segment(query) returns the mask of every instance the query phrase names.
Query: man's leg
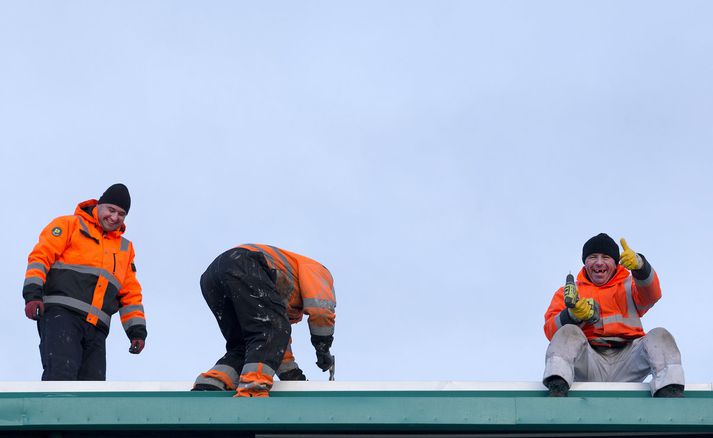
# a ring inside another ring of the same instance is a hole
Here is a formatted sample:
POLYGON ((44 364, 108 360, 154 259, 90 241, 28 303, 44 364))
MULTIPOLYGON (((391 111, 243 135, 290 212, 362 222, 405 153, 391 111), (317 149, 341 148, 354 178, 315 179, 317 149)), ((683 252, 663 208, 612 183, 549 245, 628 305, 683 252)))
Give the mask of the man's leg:
POLYGON ((234 301, 235 292, 223 286, 221 280, 229 260, 225 260, 225 252, 213 262, 202 276, 200 283, 203 297, 214 315, 226 342, 226 352, 209 371, 199 374, 194 384, 193 390, 235 390, 239 379, 239 371, 242 369, 245 355, 245 342, 234 307, 234 301))
POLYGON ((82 325, 87 324, 80 316, 58 306, 51 306, 41 317, 38 324, 40 335, 40 352, 44 371, 42 375, 42 381, 59 380, 77 380, 82 360, 83 353, 82 348, 83 334, 82 325))
POLYGON ((262 255, 252 252, 248 257, 244 257, 240 265, 243 271, 227 282, 231 289, 239 292, 235 308, 246 343, 246 352, 245 363, 241 371, 240 381, 236 395, 240 397, 265 397, 272 386, 274 375, 284 356, 290 338, 291 328, 286 312, 285 303, 277 292, 275 284, 262 255))
POLYGON ((644 337, 633 340, 628 357, 622 363, 615 377, 617 381, 623 381, 642 382, 650 373, 652 377, 650 384, 652 395, 659 396, 679 397, 683 395, 683 389, 685 381, 680 352, 672 335, 665 328, 653 328, 644 337))
POLYGON ((550 391, 550 396, 566 396, 569 389, 574 381, 575 373, 575 363, 589 347, 587 339, 581 329, 575 325, 569 324, 562 327, 557 331, 548 347, 546 354, 546 363, 543 378, 543 383, 550 391))
POLYGON ((106 334, 94 326, 87 324, 84 327, 85 331, 84 340, 82 344, 83 350, 83 356, 82 361, 78 375, 78 380, 106 381, 106 334))

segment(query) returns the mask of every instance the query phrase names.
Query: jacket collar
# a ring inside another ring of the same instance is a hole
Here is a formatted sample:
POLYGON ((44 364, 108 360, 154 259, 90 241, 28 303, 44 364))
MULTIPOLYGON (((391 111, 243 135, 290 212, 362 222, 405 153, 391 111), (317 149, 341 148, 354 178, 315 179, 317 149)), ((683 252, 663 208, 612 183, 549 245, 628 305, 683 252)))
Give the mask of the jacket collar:
MULTIPOLYGON (((75 215, 79 216, 89 224, 97 231, 101 234, 105 233, 99 222, 97 215, 97 209, 98 201, 95 199, 91 199, 79 203, 75 209, 75 215)), ((107 234, 113 237, 120 237, 125 231, 127 225, 123 224, 120 228, 107 234)))

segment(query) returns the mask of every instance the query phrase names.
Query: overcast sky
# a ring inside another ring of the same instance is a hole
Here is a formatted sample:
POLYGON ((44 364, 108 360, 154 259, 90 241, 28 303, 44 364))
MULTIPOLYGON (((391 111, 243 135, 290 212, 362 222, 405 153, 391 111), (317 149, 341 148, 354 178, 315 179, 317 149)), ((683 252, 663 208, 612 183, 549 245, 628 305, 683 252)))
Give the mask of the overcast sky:
MULTIPOLYGON (((333 272, 338 302, 334 348, 337 380, 415 380, 540 381, 545 363, 544 311, 568 272, 580 270, 582 243, 599 232, 625 238, 633 249, 644 254, 659 274, 664 296, 643 319, 644 328, 667 327, 678 340, 688 383, 711 383, 713 291, 707 278, 712 271, 713 163, 713 3, 706 1, 282 1, 7 1, 0 2, 0 186, 3 262, 0 266, 0 380, 39 380, 41 372, 36 325, 25 318, 21 290, 28 256, 42 228, 54 217, 72 213, 79 202, 98 197, 112 183, 125 182, 133 198, 125 236, 134 242, 138 275, 143 288, 149 335, 144 353, 134 356, 116 315, 108 341, 108 380, 192 380, 224 354, 224 341, 198 287, 199 276, 219 253, 241 243, 270 243, 318 260, 333 272)), ((316 367, 306 322, 293 327, 295 355, 311 380, 327 380, 316 367)))

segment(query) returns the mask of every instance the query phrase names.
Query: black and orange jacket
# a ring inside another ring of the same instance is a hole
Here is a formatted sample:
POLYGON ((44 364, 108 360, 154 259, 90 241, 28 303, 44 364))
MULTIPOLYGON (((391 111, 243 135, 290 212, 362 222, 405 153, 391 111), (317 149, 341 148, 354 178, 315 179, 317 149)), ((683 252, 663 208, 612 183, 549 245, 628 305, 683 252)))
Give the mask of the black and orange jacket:
MULTIPOLYGON (((646 259, 642 256, 644 264, 642 268, 631 272, 622 266, 618 266, 614 276, 603 286, 595 286, 588 278, 584 267, 578 274, 576 283, 580 298, 592 298, 600 304, 600 320, 593 324, 583 323, 579 324, 591 345, 604 346, 620 345, 645 335, 640 318, 661 298, 661 290, 658 276, 646 259)), ((569 315, 564 303, 563 287, 560 287, 555 293, 545 314, 544 332, 550 341, 559 328, 567 324, 577 324, 569 315)))
POLYGON ((104 232, 97 218, 97 200, 89 200, 78 204, 74 215, 57 217, 43 229, 37 243, 29 256, 23 291, 24 301, 43 300, 46 306, 62 306, 83 316, 87 322, 108 333, 112 315, 118 311, 124 328, 130 339, 145 339, 147 332, 140 285, 136 278, 134 260, 135 253, 132 243, 122 236, 125 226, 116 231, 104 232))
POLYGON ((315 342, 328 342, 327 349, 331 344, 334 332, 336 299, 334 290, 332 274, 325 267, 316 261, 304 256, 272 246, 259 244, 246 244, 239 247, 252 251, 256 251, 263 254, 270 268, 276 271, 276 290, 286 301, 289 321, 293 324, 301 321, 304 314, 308 314, 308 322, 309 328, 315 348, 319 349, 315 342))

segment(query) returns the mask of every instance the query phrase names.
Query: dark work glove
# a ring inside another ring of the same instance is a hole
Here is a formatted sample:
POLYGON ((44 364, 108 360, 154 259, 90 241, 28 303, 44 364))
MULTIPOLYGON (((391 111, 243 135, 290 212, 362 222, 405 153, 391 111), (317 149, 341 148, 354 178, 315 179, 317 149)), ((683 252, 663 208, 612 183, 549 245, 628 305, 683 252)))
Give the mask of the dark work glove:
POLYGON ((327 371, 334 363, 334 356, 330 354, 329 350, 323 352, 318 351, 316 354, 317 356, 317 360, 316 365, 323 371, 327 371))
POLYGON ((26 303, 25 310, 26 317, 33 320, 37 320, 40 316, 44 314, 44 305, 43 301, 39 300, 33 300, 26 303))
POLYGON ((131 345, 128 351, 132 354, 140 354, 143 349, 145 345, 145 341, 141 339, 135 339, 131 340, 131 345))
POLYGON ((282 381, 307 381, 306 377, 303 372, 300 368, 295 368, 288 371, 278 374, 279 379, 282 381))

